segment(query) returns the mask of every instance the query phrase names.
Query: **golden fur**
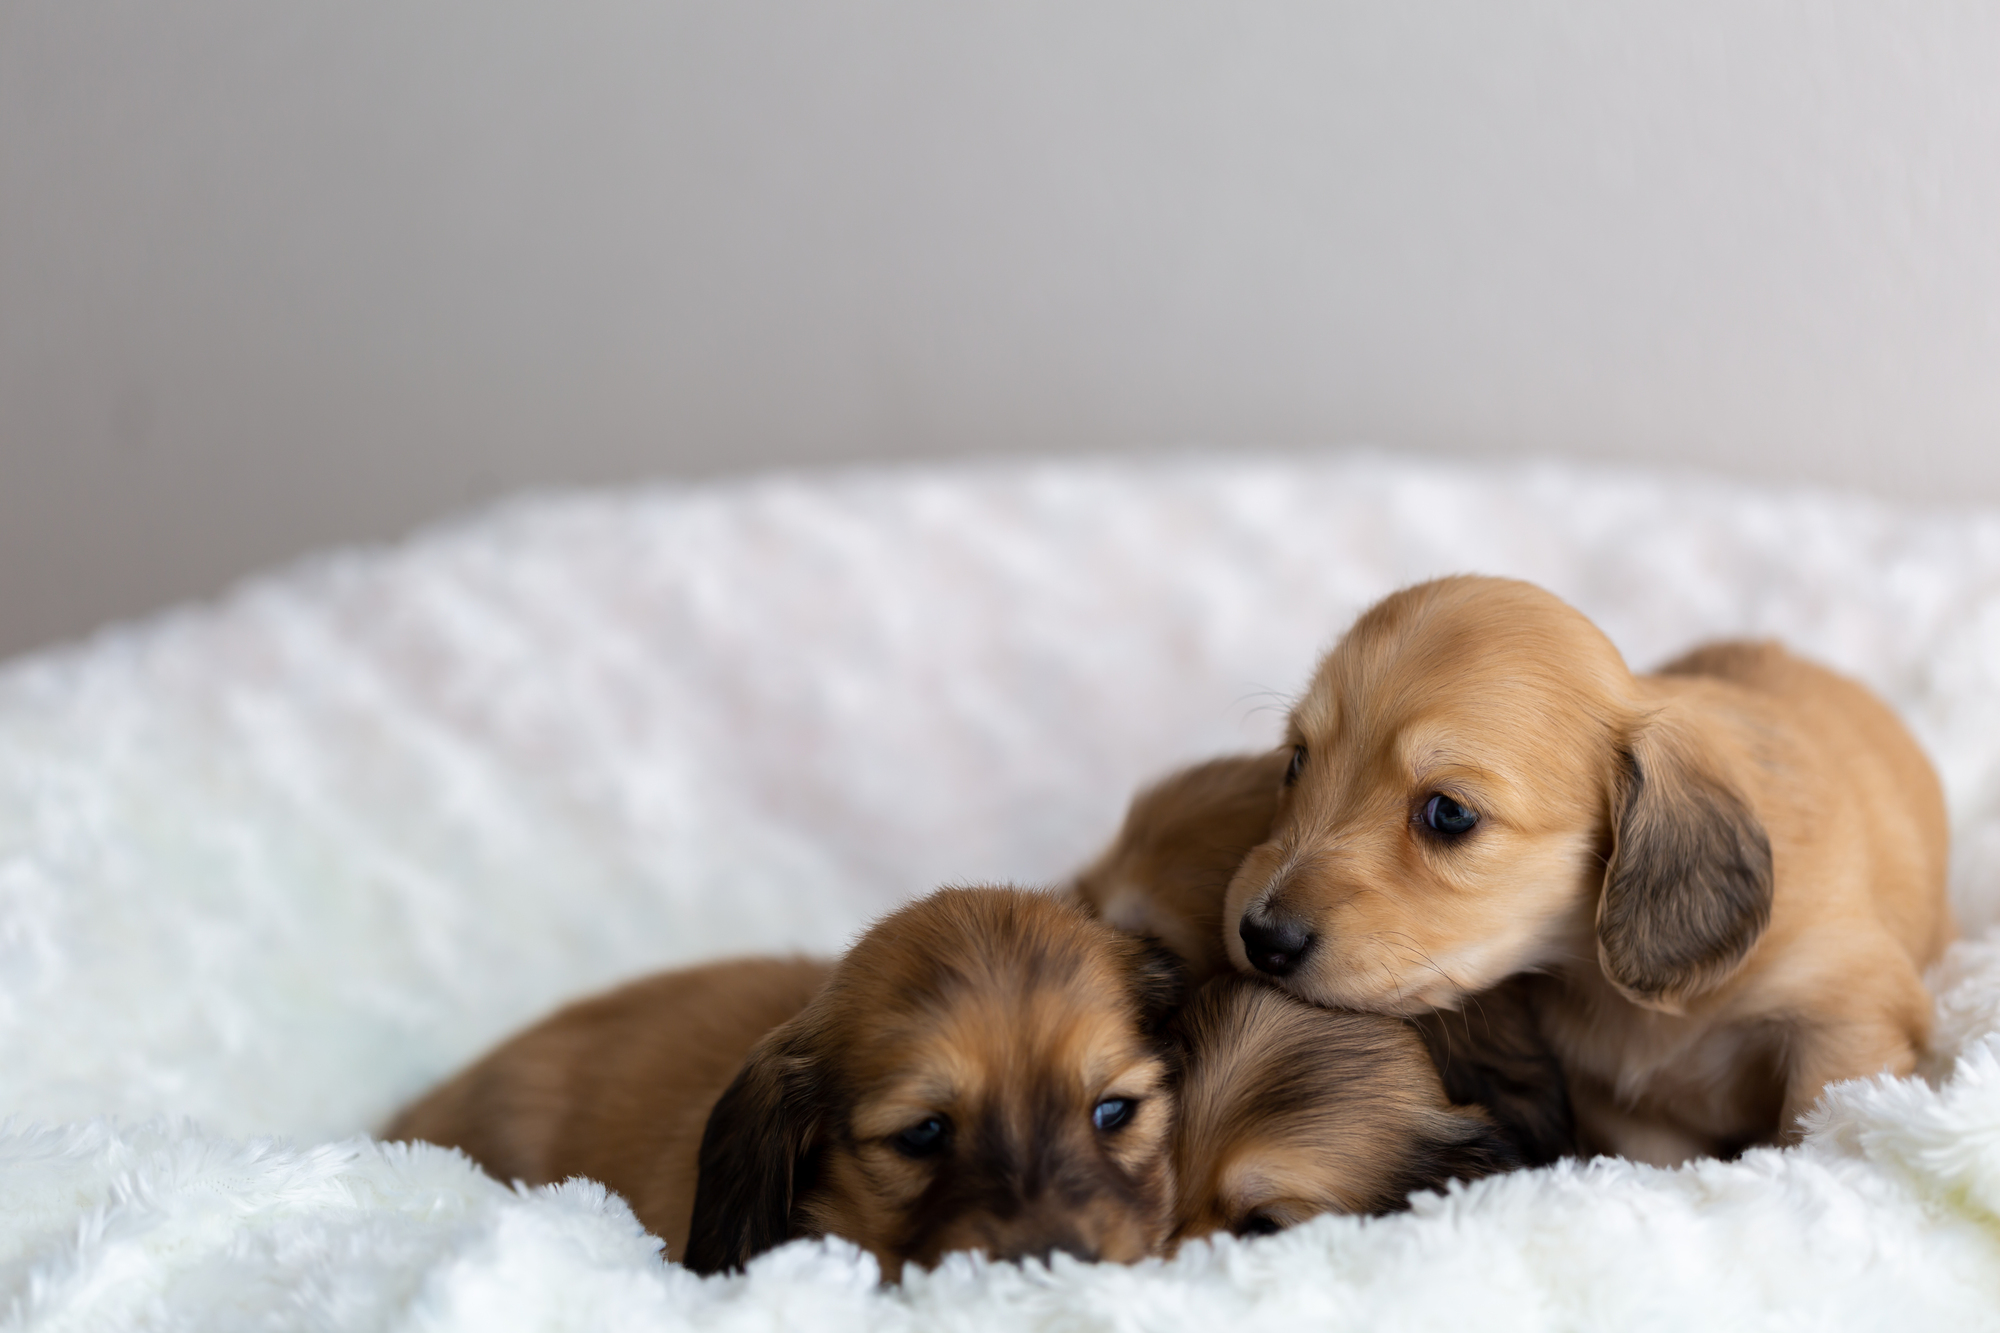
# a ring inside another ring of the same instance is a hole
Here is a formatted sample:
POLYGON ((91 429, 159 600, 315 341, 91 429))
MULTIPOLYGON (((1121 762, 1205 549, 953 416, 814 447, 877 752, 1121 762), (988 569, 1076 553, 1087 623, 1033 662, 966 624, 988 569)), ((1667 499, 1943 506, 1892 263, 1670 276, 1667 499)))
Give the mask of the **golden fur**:
POLYGON ((670 1257, 684 1253, 695 1196, 698 1148, 711 1109, 759 1039, 801 1011, 825 981, 832 964, 803 958, 738 960, 657 975, 567 1007, 510 1040, 400 1113, 384 1132, 385 1139, 419 1139, 462 1149, 495 1178, 541 1185, 579 1175, 597 1179, 625 1197, 647 1229, 664 1240, 670 1257))
POLYGON ((1259 966, 1314 1003, 1405 1014, 1446 1008, 1521 971, 1547 971, 1555 981, 1541 1017, 1567 1072, 1586 1145, 1660 1163, 1785 1138, 1830 1080, 1913 1069, 1932 1014, 1920 973, 1955 933, 1944 891, 1947 831, 1939 785, 1926 759, 1891 712, 1860 686, 1769 644, 1720 644, 1697 650, 1651 676, 1633 676, 1606 637, 1571 607, 1527 583, 1461 576, 1406 589, 1368 611, 1323 662, 1289 721, 1295 763, 1270 838, 1245 859, 1228 891, 1225 938, 1238 967, 1259 966))
POLYGON ((1325 1212, 1378 1213, 1407 1208, 1409 1193, 1512 1168, 1521 1160, 1483 1111, 1450 1103, 1424 1045, 1410 1025, 1397 1018, 1320 1009, 1246 976, 1225 976, 1207 983, 1175 1021, 1184 1059, 1175 1142, 1176 1242, 1226 1229, 1240 1235, 1276 1231, 1325 1212))
MULTIPOLYGON (((1223 935, 1224 900, 1236 868, 1271 832, 1291 751, 1221 757, 1173 773, 1138 792, 1113 843, 1073 882, 1072 891, 1087 909, 1127 931, 1160 939, 1182 959, 1197 983, 1230 970, 1223 935)), ((1574 1118, 1561 1069, 1543 1033, 1529 979, 1518 979, 1468 1001, 1462 1013, 1432 1013, 1417 1022, 1452 1101, 1485 1107, 1525 1165, 1544 1165, 1576 1151, 1574 1118)))
POLYGON ((1224 900, 1231 878, 1250 849, 1266 839, 1276 811, 1289 751, 1218 758, 1171 774, 1136 794, 1114 842, 1073 882, 1072 891, 1096 915, 1125 931, 1158 939, 1183 960, 1195 984, 1231 969, 1221 930, 1224 900))
POLYGON ((1158 1250, 1171 1222, 1172 1070, 1164 1028, 1184 984, 1173 959, 1051 895, 981 887, 941 890, 882 919, 860 939, 805 1010, 764 1038, 713 1111, 703 1141, 688 1263, 701 1273, 730 1268, 791 1237, 830 1234, 849 1238, 875 1255, 891 1280, 910 1262, 928 1266, 949 1250, 976 1249, 998 1258, 1045 1256, 1057 1248, 1085 1258, 1130 1261, 1158 1250))

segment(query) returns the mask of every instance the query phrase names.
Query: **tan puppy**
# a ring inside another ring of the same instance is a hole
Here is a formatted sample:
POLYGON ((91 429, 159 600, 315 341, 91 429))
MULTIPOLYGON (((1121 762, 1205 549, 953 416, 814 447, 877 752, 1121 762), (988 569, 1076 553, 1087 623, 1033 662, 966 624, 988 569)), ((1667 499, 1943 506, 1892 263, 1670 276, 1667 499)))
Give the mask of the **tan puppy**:
POLYGON ((1634 677, 1605 636, 1574 610, 1531 584, 1453 577, 1399 592, 1366 613, 1322 664, 1290 719, 1292 762, 1273 834, 1241 866, 1228 893, 1230 955, 1316 1003, 1397 1013, 1449 1007, 1519 971, 1546 970, 1562 981, 1543 1018, 1565 1067, 1589 1145, 1667 1163, 1795 1134, 1795 1120, 1833 1079, 1912 1070, 1932 1013, 1920 973, 1954 934, 1944 890, 1947 829, 1938 781, 1920 751, 1890 711, 1859 686, 1768 644, 1721 644, 1698 650, 1652 676, 1634 677))
POLYGON ((1125 931, 1158 939, 1184 961, 1195 984, 1231 968, 1223 937, 1223 906, 1229 883, 1246 854, 1269 835, 1289 757, 1289 750, 1219 758, 1174 773, 1143 789, 1132 801, 1116 840, 1073 882, 1072 891, 1096 915, 1125 931))
POLYGON ((1130 1261, 1162 1246, 1171 1224, 1171 1069, 1165 1023, 1184 986, 1179 967, 1168 955, 1051 895, 987 888, 942 890, 886 917, 861 938, 805 1010, 763 1040, 713 1111, 703 1140, 688 1262, 699 1273, 729 1268, 794 1236, 839 1235, 868 1248, 892 1279, 908 1261, 928 1266, 949 1250, 971 1249, 1002 1258, 1048 1255, 1057 1248, 1085 1258, 1130 1261))
POLYGON ((1380 1213, 1407 1208, 1409 1193, 1520 1166, 1512 1146, 1481 1110, 1450 1104, 1423 1044, 1407 1022, 1394 1018, 1320 1009, 1245 976, 1226 976, 1207 983, 1175 1021, 1185 1058, 1175 1145, 1176 1242, 1226 1230, 1242 1235, 1274 1232, 1322 1213, 1380 1213))
POLYGON ((711 1109, 761 1037, 803 1009, 833 969, 830 963, 804 959, 755 959, 719 963, 651 977, 567 1007, 509 1041, 399 1114, 382 1136, 391 1139, 419 1139, 462 1149, 498 1180, 545 1184, 580 1175, 597 1180, 623 1194, 647 1229, 664 1240, 670 1258, 684 1255, 695 1195, 699 1144, 711 1109))

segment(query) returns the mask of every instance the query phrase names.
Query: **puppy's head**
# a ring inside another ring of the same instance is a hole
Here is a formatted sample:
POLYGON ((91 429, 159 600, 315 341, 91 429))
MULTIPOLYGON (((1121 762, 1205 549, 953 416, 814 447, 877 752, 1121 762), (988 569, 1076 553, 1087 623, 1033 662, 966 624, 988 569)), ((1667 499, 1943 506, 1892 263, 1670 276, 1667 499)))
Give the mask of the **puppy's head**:
POLYGON ((1271 838, 1248 856, 1229 887, 1223 934, 1233 960, 1318 1003, 1401 1014, 1449 1007, 1519 971, 1599 957, 1607 974, 1632 998, 1669 1008, 1726 973, 1753 943, 1769 914, 1769 848, 1749 809, 1706 760, 1697 727, 1670 703, 1647 697, 1608 640, 1577 611, 1528 583, 1461 576, 1396 593, 1366 613, 1322 664, 1289 721, 1292 757, 1271 838))
POLYGON ((1073 884, 1075 894, 1093 913, 1124 931, 1158 938, 1185 963, 1196 983, 1230 967, 1222 936, 1223 904, 1232 877, 1248 852, 1268 836, 1290 754, 1289 748, 1269 753, 1220 758, 1173 773, 1135 795, 1115 841, 1073 884))
POLYGON ((1176 1020, 1185 1058, 1176 1135, 1176 1239, 1190 1239, 1224 1229, 1240 1235, 1276 1231, 1325 1212, 1376 1213, 1406 1208, 1408 1193, 1519 1166, 1518 1155, 1481 1110, 1449 1104, 1422 1039, 1400 1019, 1320 1009, 1247 977, 1230 976, 1208 983, 1176 1020))
POLYGON ((763 1041, 710 1115, 704 1139, 687 1263, 699 1273, 730 1268, 794 1236, 839 1235, 871 1251, 892 1280, 909 1261, 928 1267, 949 1250, 977 1250, 998 1258, 1045 1257, 1057 1249, 1092 1259, 1133 1260, 1158 1249, 1171 1222, 1170 1068, 1164 1024, 1184 985, 1173 958, 1051 896, 1001 889, 947 889, 911 904, 873 926, 839 964, 813 1005, 763 1041))

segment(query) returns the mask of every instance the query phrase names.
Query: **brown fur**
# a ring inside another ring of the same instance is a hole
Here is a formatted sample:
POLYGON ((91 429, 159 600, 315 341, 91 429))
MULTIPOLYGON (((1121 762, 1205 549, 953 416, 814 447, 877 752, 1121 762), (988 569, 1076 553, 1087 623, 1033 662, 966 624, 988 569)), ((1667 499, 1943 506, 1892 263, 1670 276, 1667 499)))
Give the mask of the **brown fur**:
POLYGON ((1280 983, 1317 1003, 1399 1013, 1448 1008, 1520 971, 1547 971, 1557 980, 1542 1019, 1568 1073, 1586 1145, 1660 1163, 1796 1135, 1796 1119, 1833 1079, 1913 1071, 1932 1013, 1920 974, 1955 933, 1944 891, 1947 828, 1937 777, 1890 710, 1856 684, 1767 644, 1712 644, 1649 676, 1633 676, 1606 638, 1580 614, 1531 584, 1453 577, 1400 592, 1368 611, 1323 663, 1289 721, 1300 762, 1269 839, 1247 858, 1228 891, 1231 960, 1248 967, 1243 930, 1294 929, 1302 942, 1280 983), (1431 832, 1423 811, 1438 792, 1477 812, 1477 825, 1455 838, 1431 832))
POLYGON ((516 1036, 400 1113, 383 1133, 389 1139, 419 1139, 462 1149, 494 1177, 542 1185, 579 1175, 599 1180, 625 1197, 648 1230, 663 1239, 672 1258, 683 1255, 695 1196, 698 1146, 711 1109, 762 1036, 802 1010, 830 973, 831 964, 802 958, 737 960, 657 975, 569 1006, 516 1036))
POLYGON ((1289 1227, 1321 1213, 1380 1213, 1407 1208, 1410 1193, 1519 1166, 1511 1145, 1482 1110, 1451 1104, 1418 1034, 1401 1019, 1317 1008, 1259 981, 1229 975, 1208 983, 1175 1021, 1185 1051, 1175 1158, 1178 1186, 1175 1239, 1190 1239, 1223 1229, 1247 1235, 1289 1227))
POLYGON ((1543 1014, 1550 986, 1547 978, 1524 974, 1469 998, 1457 1010, 1436 1010, 1410 1018, 1428 1049, 1447 1095, 1455 1103, 1483 1107, 1524 1166, 1544 1166, 1579 1152, 1577 1125, 1562 1066, 1545 1032, 1543 1014))
POLYGON ((973 1249, 1001 1258, 1045 1256, 1057 1248, 1083 1257, 1129 1261, 1156 1251, 1168 1232, 1171 1204, 1171 1072, 1163 1025, 1182 988, 1174 960, 1050 895, 986 888, 941 890, 886 917, 863 936, 804 1012, 764 1038, 713 1111, 704 1136, 688 1263, 700 1273, 730 1268, 793 1236, 840 1235, 871 1251, 892 1280, 907 1262, 929 1266, 948 1250, 973 1249), (1093 1123, 1095 1109, 1114 1098, 1131 1103, 1130 1121, 1107 1131, 1093 1123), (942 1131, 932 1151, 911 1152, 905 1136, 934 1121, 942 1131))
MULTIPOLYGON (((1223 936, 1224 902, 1232 876, 1246 856, 1270 835, 1291 753, 1288 747, 1277 751, 1219 758, 1168 775, 1135 795, 1115 840, 1074 882, 1072 890, 1085 907, 1126 931, 1160 939, 1184 961, 1197 984, 1230 969, 1223 936)), ((1576 1151, 1575 1125, 1566 1085, 1523 981, 1470 1001, 1464 1014, 1435 1014, 1418 1024, 1453 1102, 1481 1105, 1491 1114, 1524 1164, 1543 1165, 1576 1151)))
POLYGON ((1131 933, 1157 938, 1182 959, 1196 984, 1231 968, 1222 933, 1223 904, 1230 881, 1247 852, 1266 838, 1277 808, 1289 750, 1215 759, 1168 775, 1135 795, 1115 841, 1074 881, 1073 892, 1094 914, 1131 933))

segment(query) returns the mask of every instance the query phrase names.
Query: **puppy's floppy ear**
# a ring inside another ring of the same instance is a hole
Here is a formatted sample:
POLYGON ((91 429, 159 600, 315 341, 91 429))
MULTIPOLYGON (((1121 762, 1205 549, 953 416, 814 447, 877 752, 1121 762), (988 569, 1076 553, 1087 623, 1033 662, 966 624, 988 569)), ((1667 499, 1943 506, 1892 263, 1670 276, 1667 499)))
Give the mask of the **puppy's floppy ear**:
POLYGON ((1187 998, 1191 976, 1186 964, 1174 951, 1156 938, 1131 936, 1127 967, 1131 992, 1139 1008, 1142 1029, 1150 1035, 1160 1035, 1187 998))
POLYGON ((1430 1116, 1407 1139, 1406 1157, 1373 1208, 1373 1212, 1402 1211, 1410 1206, 1409 1194, 1421 1190, 1442 1191, 1451 1180, 1469 1181, 1519 1168, 1527 1164, 1508 1135, 1479 1107, 1455 1106, 1430 1116))
POLYGON ((818 1129, 818 1101, 809 1012, 771 1032, 757 1047, 709 1114, 699 1151, 699 1170, 685 1262, 696 1273, 706 1274, 742 1267, 749 1259, 790 1239, 795 1201, 810 1175, 809 1161, 818 1129))
POLYGON ((1631 738, 1613 797, 1614 842, 1597 917, 1600 962, 1607 976, 1629 1000, 1668 1011, 1726 978, 1768 926, 1773 896, 1772 858, 1767 833, 1740 795, 1705 761, 1696 738, 1673 717, 1652 719, 1631 738))
POLYGON ((1526 1166, 1544 1166, 1578 1151, 1574 1115, 1561 1064, 1540 1027, 1535 989, 1540 977, 1520 976, 1469 999, 1460 1010, 1430 1012, 1408 1020, 1422 1035, 1449 1099, 1458 1105, 1475 1105, 1486 1112, 1526 1166))

